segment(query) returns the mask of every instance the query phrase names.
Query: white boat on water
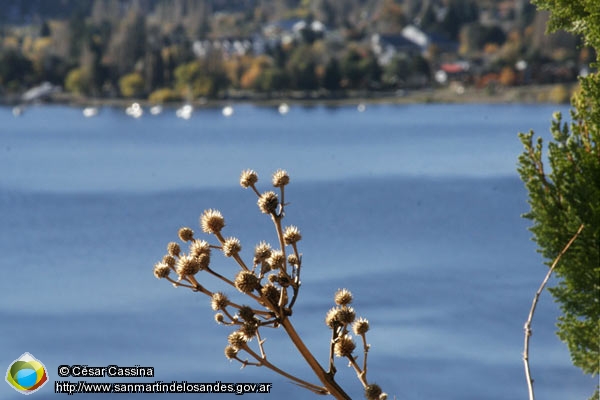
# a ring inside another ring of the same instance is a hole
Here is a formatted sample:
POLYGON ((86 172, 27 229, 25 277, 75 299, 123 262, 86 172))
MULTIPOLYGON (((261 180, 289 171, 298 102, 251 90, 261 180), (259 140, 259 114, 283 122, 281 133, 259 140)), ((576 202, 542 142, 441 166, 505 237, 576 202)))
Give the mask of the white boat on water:
POLYGON ((227 106, 226 106, 222 109, 222 113, 225 117, 229 117, 233 115, 234 111, 233 107, 229 105, 227 106))
POLYGON ((366 105, 363 103, 359 103, 357 107, 358 112, 362 112, 366 111, 366 105))
POLYGON ((85 107, 82 111, 84 117, 88 118, 93 117, 97 115, 99 110, 98 109, 97 107, 85 107))
POLYGON ((140 118, 143 114, 143 108, 141 107, 139 103, 135 102, 125 109, 126 113, 126 114, 135 118, 140 118))
POLYGON ((185 119, 186 120, 190 118, 192 114, 193 110, 193 107, 189 104, 185 104, 185 105, 176 110, 176 116, 179 118, 185 119))
POLYGON ((150 108, 150 113, 153 115, 158 115, 162 113, 163 109, 164 108, 160 105, 155 105, 150 108))
POLYGON ((287 103, 281 103, 278 108, 278 112, 282 115, 284 115, 288 113, 290 109, 290 108, 287 103))
POLYGON ((16 106, 12 108, 12 113, 14 117, 18 117, 22 115, 24 111, 24 107, 20 106, 16 106))

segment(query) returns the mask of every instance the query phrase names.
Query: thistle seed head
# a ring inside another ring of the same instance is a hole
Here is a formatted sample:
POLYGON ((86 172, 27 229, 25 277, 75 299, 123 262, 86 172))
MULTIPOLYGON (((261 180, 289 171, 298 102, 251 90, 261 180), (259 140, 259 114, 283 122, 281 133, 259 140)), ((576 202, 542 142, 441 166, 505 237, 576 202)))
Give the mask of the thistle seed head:
POLYGON ((343 325, 347 325, 353 323, 355 319, 355 313, 352 307, 344 306, 340 306, 342 307, 338 308, 336 317, 337 321, 343 325))
POLYGON ((356 346, 351 336, 349 335, 345 335, 337 339, 339 340, 335 343, 334 350, 336 356, 341 357, 347 357, 351 356, 356 346))
POLYGON ((171 269, 165 262, 160 262, 154 265, 154 273, 155 277, 159 279, 168 277, 170 273, 171 269))
POLYGON ((237 331, 231 333, 228 337, 228 341, 231 346, 235 349, 238 350, 242 348, 243 348, 247 341, 245 337, 241 332, 237 331))
POLYGON ((210 256, 206 254, 202 254, 197 257, 195 257, 198 262, 200 266, 200 270, 204 270, 205 269, 209 266, 210 262, 210 256))
POLYGON ((200 240, 196 239, 197 240, 192 241, 190 245, 190 255, 197 257, 198 257, 203 254, 208 255, 210 255, 211 250, 210 248, 210 244, 204 240, 200 240))
POLYGON ((336 327, 338 324, 337 317, 337 313, 338 309, 336 308, 331 308, 327 313, 325 318, 325 322, 328 327, 332 329, 336 327))
POLYGON ((353 323, 353 330, 356 335, 364 335, 369 329, 369 324, 368 320, 365 319, 361 317, 353 323))
MULTIPOLYGON (((272 304, 277 305, 279 301, 280 297, 280 290, 271 283, 264 285, 261 290, 261 294, 271 302, 272 304)), ((288 297, 284 298, 284 303, 287 303, 287 298, 288 297)))
POLYGON ((244 337, 247 341, 251 340, 254 336, 256 336, 258 329, 258 325, 254 322, 246 322, 240 327, 240 331, 244 336, 244 337))
POLYGON ((216 313, 214 317, 216 322, 219 324, 222 324, 224 321, 224 315, 220 313, 216 313))
POLYGON ((272 178, 272 182, 274 187, 282 187, 288 184, 290 180, 288 173, 284 170, 280 169, 273 174, 272 178))
POLYGON ((214 292, 211 298, 211 307, 214 311, 221 310, 225 309, 228 304, 229 304, 229 300, 228 298, 224 293, 220 292, 214 292))
POLYGON ((244 270, 238 273, 235 279, 234 284, 238 290, 244 293, 251 293, 255 289, 259 288, 259 280, 253 272, 244 270))
POLYGON ((291 265, 300 266, 300 261, 296 255, 294 254, 290 254, 288 257, 288 263, 291 265))
POLYGON ((165 255, 162 260, 163 263, 172 268, 174 268, 175 264, 176 264, 176 260, 173 256, 169 255, 165 255))
POLYGON ((278 283, 283 287, 288 287, 290 286, 292 282, 288 275, 280 271, 278 275, 278 283))
POLYGON ((276 212, 279 202, 277 195, 271 191, 267 191, 260 196, 257 203, 262 213, 269 214, 273 214, 276 212))
POLYGON ((223 252, 226 257, 230 257, 237 254, 241 251, 242 248, 239 239, 232 237, 228 238, 227 238, 223 244, 223 252))
POLYGON ((351 303, 353 299, 351 292, 346 289, 340 289, 335 293, 334 300, 337 305, 347 305, 351 303))
POLYGON ((258 264, 261 263, 271 256, 271 246, 267 243, 263 241, 256 245, 254 255, 254 264, 258 264))
POLYGON ((206 233, 213 234, 217 233, 221 231, 225 225, 224 219, 220 211, 212 209, 204 211, 200 219, 202 230, 206 233))
POLYGON ((297 242, 301 240, 302 238, 300 231, 297 227, 292 225, 293 226, 290 226, 286 227, 283 235, 285 244, 290 245, 297 242))
POLYGON ((248 322, 252 322, 256 319, 254 318, 255 314, 251 307, 245 305, 241 307, 240 308, 238 312, 239 316, 245 321, 248 322))
POLYGON ((253 185, 258 181, 258 177, 257 173, 253 170, 249 169, 242 171, 240 178, 240 185, 245 188, 251 187, 253 185))
POLYGON ((368 400, 378 400, 380 399, 380 395, 382 395, 382 390, 379 385, 375 384, 370 384, 365 387, 365 398, 368 400))
POLYGON ((237 356, 238 350, 234 347, 230 345, 229 345, 225 347, 224 353, 227 359, 233 359, 237 356))
POLYGON ((182 255, 184 256, 179 257, 179 261, 177 261, 177 265, 176 269, 177 273, 181 278, 187 275, 196 275, 202 267, 199 260, 195 257, 190 256, 186 255, 182 255))
POLYGON ((192 229, 188 227, 183 227, 181 228, 180 228, 178 233, 179 237, 182 241, 189 241, 193 240, 193 237, 194 233, 192 229))
POLYGON ((271 256, 269 257, 268 262, 272 269, 274 270, 279 269, 284 267, 284 264, 285 258, 282 251, 277 250, 271 252, 271 256))
POLYGON ((175 242, 170 242, 167 246, 167 248, 168 254, 174 257, 180 256, 179 255, 181 250, 179 244, 175 242))

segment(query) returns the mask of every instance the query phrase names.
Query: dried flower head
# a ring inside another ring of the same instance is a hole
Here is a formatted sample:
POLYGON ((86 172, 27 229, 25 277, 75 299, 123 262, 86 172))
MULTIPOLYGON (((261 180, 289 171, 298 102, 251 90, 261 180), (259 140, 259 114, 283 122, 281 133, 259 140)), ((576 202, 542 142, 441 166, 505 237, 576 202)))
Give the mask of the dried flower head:
POLYGON ((174 268, 175 264, 176 264, 176 260, 173 256, 169 255, 165 255, 162 260, 163 263, 172 268, 174 268))
POLYGON ((206 241, 197 239, 193 241, 192 241, 190 245, 190 255, 197 257, 198 257, 203 254, 210 255, 211 250, 210 248, 210 244, 206 241))
POLYGON ((337 313, 338 309, 336 308, 331 308, 327 313, 325 318, 325 322, 328 327, 332 329, 336 327, 339 323, 337 320, 337 313))
MULTIPOLYGON (((262 289, 261 290, 261 294, 272 303, 272 304, 277 305, 279 301, 281 293, 280 290, 271 283, 264 285, 262 289)), ((287 303, 287 296, 284 296, 284 303, 287 303)))
POLYGON ((258 264, 261 263, 271 256, 271 246, 267 243, 263 241, 256 245, 254 255, 254 261, 253 259, 254 264, 258 264))
POLYGON ((334 350, 335 354, 339 357, 350 357, 356 346, 351 336, 347 334, 343 336, 338 339, 334 346, 334 350))
POLYGON ((274 187, 282 187, 288 184, 290 180, 288 173, 284 170, 280 169, 273 174, 272 181, 274 187))
POLYGON ((235 279, 235 285, 238 290, 244 293, 251 293, 255 289, 259 287, 259 280, 257 276, 251 271, 242 270, 238 273, 235 279))
POLYGON ((279 202, 277 195, 273 191, 268 191, 260 195, 257 203, 262 213, 269 214, 275 213, 277 209, 279 202))
POLYGON ((182 255, 179 259, 177 263, 176 271, 181 278, 188 275, 194 275, 201 270, 201 264, 198 258, 187 255, 182 255))
POLYGON ((242 247, 241 246, 239 239, 232 237, 230 237, 225 240, 222 247, 223 248, 223 252, 226 257, 230 257, 234 255, 238 254, 242 247))
POLYGON ((246 322, 241 326, 239 331, 243 334, 245 339, 249 341, 250 340, 255 336, 256 336, 258 329, 258 325, 254 322, 246 322))
POLYGON ((189 241, 193 240, 193 237, 194 233, 192 229, 188 227, 183 227, 181 228, 180 228, 178 233, 179 237, 182 241, 189 241))
POLYGON ((216 313, 214 319, 215 317, 215 321, 219 324, 222 324, 224 321, 224 315, 220 313, 216 313))
POLYGON ((171 269, 165 262, 160 262, 154 265, 154 273, 155 277, 159 279, 168 277, 170 273, 171 269))
POLYGON ((347 305, 351 303, 353 299, 351 292, 346 289, 340 289, 335 293, 334 300, 337 305, 347 305))
POLYGON ((285 259, 284 255, 282 251, 277 250, 271 252, 271 255, 267 261, 273 270, 283 268, 285 259))
POLYGON ((337 321, 343 325, 347 325, 353 323, 355 319, 355 313, 353 308, 351 307, 346 306, 342 306, 338 308, 336 317, 337 321))
POLYGON ((258 176, 256 172, 254 170, 248 169, 249 170, 245 170, 241 173, 240 180, 240 185, 245 188, 247 188, 253 186, 258 180, 258 176))
POLYGON ((204 270, 205 269, 209 266, 210 262, 210 256, 206 254, 202 254, 197 257, 195 257, 198 262, 200 266, 200 270, 204 270))
POLYGON ((230 345, 229 345, 225 347, 224 353, 227 359, 231 359, 229 360, 236 358, 238 351, 236 348, 230 345))
POLYGON ((298 266, 300 265, 300 261, 298 257, 294 254, 290 254, 287 259, 289 264, 291 265, 298 266))
POLYGON ((231 333, 228 337, 228 341, 229 343, 233 348, 238 350, 244 347, 247 341, 245 337, 241 332, 237 331, 231 333))
POLYGON ((353 323, 353 330, 356 335, 362 335, 369 331, 369 325, 368 320, 365 319, 361 317, 353 323))
POLYGON ((221 310, 225 309, 228 304, 229 304, 229 300, 228 298, 224 293, 220 292, 214 292, 211 298, 211 307, 214 311, 221 310))
POLYGON ((179 255, 181 251, 179 244, 175 242, 170 242, 167 246, 167 250, 169 255, 176 257, 179 256, 179 255))
POLYGON ((238 312, 239 316, 245 321, 250 322, 255 320, 254 315, 255 317, 255 314, 252 308, 248 306, 245 305, 239 308, 238 312))
POLYGON ((365 398, 368 400, 378 400, 380 399, 380 395, 382 395, 382 390, 379 385, 375 384, 370 384, 365 387, 365 398))
POLYGON ((225 225, 224 219, 219 210, 209 209, 204 211, 200 219, 202 230, 206 233, 213 234, 218 233, 222 230, 225 225))
POLYGON ((292 225, 293 226, 290 226, 286 227, 283 235, 284 241, 286 245, 290 245, 297 242, 301 240, 302 238, 300 231, 297 227, 292 225))
POLYGON ((290 286, 292 282, 289 276, 282 271, 280 271, 278 275, 278 282, 282 287, 286 287, 290 286))

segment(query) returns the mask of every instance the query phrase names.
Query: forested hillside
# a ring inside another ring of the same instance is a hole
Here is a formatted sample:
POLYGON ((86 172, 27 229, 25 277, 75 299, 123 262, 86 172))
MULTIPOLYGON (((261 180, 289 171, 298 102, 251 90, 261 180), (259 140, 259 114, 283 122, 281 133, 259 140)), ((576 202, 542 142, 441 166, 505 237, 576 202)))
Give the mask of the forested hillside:
POLYGON ((564 82, 573 82, 593 57, 593 51, 581 45, 576 37, 561 32, 544 36, 547 14, 537 12, 529 2, 521 0, 485 1, 463 0, 350 0, 346 1, 322 0, 205 0, 4 0, 0 13, 0 95, 18 93, 47 81, 70 92, 88 96, 149 98, 157 102, 205 97, 221 98, 235 92, 276 94, 291 91, 317 92, 323 95, 342 95, 349 90, 389 91, 454 84, 488 87, 564 82))

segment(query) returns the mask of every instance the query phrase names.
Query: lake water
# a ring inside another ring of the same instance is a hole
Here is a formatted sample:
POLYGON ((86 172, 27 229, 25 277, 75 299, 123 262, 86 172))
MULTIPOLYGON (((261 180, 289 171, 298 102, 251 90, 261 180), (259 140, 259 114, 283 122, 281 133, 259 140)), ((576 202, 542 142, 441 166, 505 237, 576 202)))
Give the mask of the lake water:
MULTIPOLYGON (((286 222, 302 229, 303 286, 291 321, 322 364, 327 364, 329 332, 323 321, 336 289, 346 287, 354 293, 356 314, 370 319, 368 378, 399 399, 526 399, 527 395, 522 359, 524 323, 534 294, 547 270, 520 215, 528 210, 526 192, 516 172, 516 159, 522 148, 516 133, 532 129, 547 138, 552 111, 565 107, 541 105, 369 105, 362 114, 353 107, 294 107, 283 117, 273 108, 239 105, 228 119, 217 109, 197 110, 189 120, 176 119, 174 109, 134 120, 119 109, 104 108, 95 118, 84 118, 80 109, 60 106, 33 106, 16 119, 9 108, 0 108, 0 248, 2 277, 0 281, 0 369, 28 351, 47 366, 50 383, 33 396, 51 397, 60 365, 117 366, 154 366, 155 378, 86 378, 90 382, 172 382, 273 382, 272 395, 246 394, 253 398, 318 399, 264 368, 241 367, 224 359, 223 351, 230 328, 216 325, 207 298, 155 279, 151 267, 163 256, 167 242, 176 240, 178 227, 187 225, 199 232, 198 216, 206 208, 220 208, 226 219, 225 235, 240 237, 246 259, 260 240, 276 242, 271 222, 258 211, 254 194, 238 186, 239 172, 250 167, 260 173, 259 188, 270 188, 270 173, 282 167, 292 175, 286 191, 286 222)), ((530 356, 537 397, 545 400, 582 399, 591 394, 596 382, 572 366, 567 349, 554 334, 558 308, 545 291, 534 317, 530 356)), ((280 331, 265 331, 268 360, 311 381, 316 381, 280 331)), ((338 379, 353 398, 363 398, 354 372, 338 359, 338 379)), ((232 261, 215 254, 211 266, 229 276, 237 271, 232 261)), ((23 398, 6 384, 0 384, 1 399, 23 398)), ((147 396, 120 394, 101 398, 136 399, 147 396)), ((200 274, 198 279, 209 288, 216 283, 200 274)), ((181 395, 151 395, 151 399, 176 398, 181 395)), ((224 398, 204 393, 204 398, 224 398)))

